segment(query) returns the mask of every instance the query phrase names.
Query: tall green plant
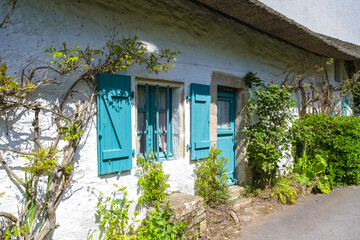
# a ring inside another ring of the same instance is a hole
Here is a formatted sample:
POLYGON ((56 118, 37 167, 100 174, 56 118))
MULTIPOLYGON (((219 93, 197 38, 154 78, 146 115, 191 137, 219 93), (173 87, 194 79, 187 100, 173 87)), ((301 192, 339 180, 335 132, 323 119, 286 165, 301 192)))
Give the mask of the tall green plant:
POLYGON ((99 226, 101 233, 100 239, 106 240, 127 239, 134 239, 134 225, 136 217, 139 213, 135 210, 134 215, 131 219, 133 221, 129 223, 129 210, 130 204, 134 202, 129 200, 128 201, 126 187, 120 187, 115 185, 118 189, 109 196, 105 196, 101 191, 97 205, 96 215, 99 226))
POLYGON ((196 176, 195 183, 195 190, 196 194, 204 198, 205 202, 211 204, 216 204, 224 202, 229 198, 227 186, 228 184, 228 178, 225 174, 226 170, 226 165, 229 159, 225 159, 224 157, 219 157, 221 150, 217 149, 210 149, 209 157, 197 163, 196 169, 194 171, 196 176))
POLYGON ((162 163, 157 160, 154 153, 150 154, 146 154, 146 156, 139 156, 137 160, 137 164, 140 168, 137 171, 138 177, 139 177, 138 181, 138 185, 142 193, 138 200, 139 204, 143 204, 148 205, 158 201, 162 202, 162 201, 166 200, 169 195, 168 189, 170 185, 166 183, 170 175, 164 173, 162 163))
POLYGON ((291 114, 291 110, 295 105, 295 101, 293 98, 293 94, 288 91, 286 87, 277 85, 273 83, 265 84, 253 73, 248 73, 245 78, 248 87, 257 87, 254 91, 253 97, 249 99, 249 119, 251 124, 244 131, 247 135, 248 144, 247 153, 250 165, 254 167, 254 179, 257 186, 263 188, 268 185, 272 185, 277 176, 280 165, 280 161, 286 157, 290 148, 290 133, 289 129, 293 118, 291 114))

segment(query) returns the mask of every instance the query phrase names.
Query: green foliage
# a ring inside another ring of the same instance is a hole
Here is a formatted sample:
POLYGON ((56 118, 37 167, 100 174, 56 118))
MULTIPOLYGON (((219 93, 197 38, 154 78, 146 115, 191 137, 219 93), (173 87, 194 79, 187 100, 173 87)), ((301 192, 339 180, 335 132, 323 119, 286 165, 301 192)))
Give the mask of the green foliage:
POLYGON ((51 171, 55 168, 55 164, 58 160, 58 156, 55 155, 59 152, 56 150, 51 149, 53 148, 42 148, 40 149, 32 149, 31 151, 31 155, 26 155, 22 157, 24 157, 29 161, 25 163, 24 171, 32 175, 40 175, 47 171, 51 171))
POLYGON ((140 42, 138 36, 135 36, 131 38, 124 38, 121 40, 109 42, 106 45, 109 53, 107 57, 109 60, 109 64, 103 68, 103 71, 108 72, 112 72, 115 70, 123 70, 131 65, 136 62, 140 64, 145 64, 148 70, 155 73, 162 72, 167 72, 169 68, 175 65, 170 64, 170 60, 177 60, 174 58, 182 52, 178 51, 172 51, 169 49, 163 49, 158 52, 149 52, 145 43, 140 42))
POLYGON ((257 73, 249 72, 248 72, 245 77, 245 82, 246 86, 250 89, 254 87, 259 87, 264 86, 263 82, 262 81, 256 74, 257 73))
POLYGON ((186 224, 181 220, 180 225, 170 220, 173 213, 170 209, 170 203, 167 201, 165 209, 160 208, 160 203, 157 203, 155 210, 148 214, 147 218, 143 221, 141 225, 137 231, 137 235, 138 235, 136 239, 141 240, 153 240, 157 239, 168 240, 187 239, 185 232, 186 224))
POLYGON ((261 189, 251 185, 246 185, 243 190, 242 195, 244 195, 246 197, 254 197, 258 196, 261 192, 261 189))
POLYGON ((33 90, 35 86, 34 84, 29 84, 31 83, 20 85, 17 81, 13 80, 12 81, 13 76, 9 76, 6 74, 7 68, 6 64, 1 62, 1 58, 0 61, 0 104, 5 95, 20 97, 19 93, 24 92, 29 92, 33 90))
POLYGON ((203 160, 198 162, 194 171, 196 176, 195 183, 195 190, 196 194, 204 198, 205 202, 209 204, 218 204, 224 202, 229 198, 227 184, 228 186, 228 178, 225 174, 226 170, 225 168, 227 163, 229 159, 225 159, 224 157, 218 157, 222 150, 216 149, 210 149, 209 157, 203 160))
POLYGON ((21 226, 19 231, 18 226, 14 226, 13 225, 12 230, 7 229, 5 232, 5 240, 10 239, 14 236, 15 238, 21 236, 22 236, 26 233, 24 232, 28 232, 28 230, 25 226, 21 226))
POLYGON ((133 237, 132 234, 134 232, 134 228, 133 224, 136 217, 139 213, 135 210, 134 216, 131 223, 129 223, 129 213, 128 213, 130 205, 133 201, 129 201, 127 198, 127 192, 125 187, 119 188, 116 184, 115 186, 118 187, 118 191, 113 192, 111 196, 104 196, 104 194, 100 192, 99 199, 97 206, 96 216, 99 224, 99 227, 103 235, 104 240, 130 239, 133 237))
POLYGON ((157 73, 162 72, 166 72, 175 65, 169 63, 172 60, 176 60, 177 55, 182 53, 179 51, 173 51, 169 49, 161 49, 160 52, 155 51, 151 52, 148 50, 146 45, 140 41, 138 35, 130 38, 123 38, 119 40, 108 41, 104 50, 87 48, 83 49, 79 46, 75 46, 68 48, 66 43, 63 43, 62 49, 50 48, 45 51, 52 55, 53 60, 50 64, 50 67, 62 75, 67 74, 79 69, 101 72, 116 72, 120 70, 125 70, 130 66, 136 63, 145 65, 149 72, 153 72, 157 73), (99 66, 95 61, 102 58, 101 64, 99 66))
POLYGON ((79 126, 79 124, 73 122, 68 120, 63 120, 65 119, 62 120, 65 124, 66 125, 57 130, 63 134, 64 136, 64 140, 69 140, 67 141, 75 140, 81 136, 82 134, 83 136, 83 132, 79 131, 78 132, 79 126))
POLYGON ((295 155, 299 156, 302 151, 304 156, 306 153, 307 164, 311 166, 310 170, 318 171, 323 169, 325 163, 325 173, 321 175, 326 177, 320 178, 320 188, 329 181, 329 186, 326 186, 325 191, 327 191, 327 187, 331 187, 331 181, 335 185, 341 185, 360 184, 360 119, 355 117, 336 116, 316 115, 310 115, 303 119, 299 119, 294 125, 295 155))
POLYGON ((65 74, 71 71, 76 70, 80 68, 89 69, 91 65, 94 60, 94 57, 98 55, 103 54, 103 52, 99 50, 93 50, 88 47, 84 50, 79 46, 73 46, 68 48, 66 43, 64 41, 62 49, 58 50, 54 48, 50 48, 45 51, 51 54, 54 60, 50 62, 50 67, 56 68, 61 74, 65 74))
POLYGON ((331 192, 332 188, 332 181, 328 176, 324 175, 322 176, 321 176, 317 183, 317 188, 323 193, 327 194, 331 192))
MULTIPOLYGON (((136 233, 134 227, 134 223, 137 222, 136 218, 140 212, 135 211, 130 223, 129 220, 129 211, 130 205, 134 202, 127 199, 127 192, 125 187, 120 188, 116 185, 119 189, 117 191, 113 192, 111 196, 105 196, 100 191, 99 199, 97 206, 96 216, 101 232, 99 239, 108 240, 136 240, 167 239, 171 240, 180 239, 186 239, 185 232, 186 224, 181 220, 180 225, 170 220, 173 213, 170 208, 170 202, 166 203, 165 207, 161 207, 158 201, 155 208, 151 213, 147 213, 147 218, 143 220, 136 233)), ((88 232, 86 239, 89 240, 93 240, 93 232, 88 232)))
POLYGON ((297 198, 297 193, 294 188, 290 185, 291 183, 291 181, 287 179, 283 178, 278 178, 277 181, 276 185, 273 188, 273 194, 277 195, 282 204, 287 203, 291 204, 295 203, 295 202, 297 198))
POLYGON ((139 204, 143 204, 148 205, 158 201, 160 202, 165 201, 170 194, 168 191, 170 185, 166 183, 170 175, 164 173, 162 163, 158 161, 155 157, 155 153, 145 155, 143 156, 139 156, 137 160, 137 165, 141 168, 137 170, 137 174, 139 178, 138 181, 138 186, 142 192, 142 196, 140 196, 138 200, 139 204))
POLYGON ((306 184, 307 186, 311 186, 313 181, 317 181, 317 188, 323 193, 327 194, 331 191, 332 187, 332 181, 325 175, 325 171, 328 165, 327 162, 321 155, 317 154, 313 160, 309 160, 306 154, 306 146, 304 149, 303 158, 297 158, 295 162, 293 171, 296 173, 296 179, 301 185, 306 184))
POLYGON ((255 89, 253 98, 249 98, 249 119, 252 123, 248 128, 243 130, 246 134, 248 143, 247 154, 250 165, 254 167, 254 175, 255 185, 263 188, 274 183, 279 169, 279 164, 282 159, 287 156, 287 151, 290 147, 290 124, 294 117, 290 114, 291 108, 295 106, 295 101, 292 94, 284 87, 271 83, 267 85, 259 82, 257 77, 250 72, 245 79, 252 77, 246 81, 248 86, 252 86, 251 81, 260 88, 255 89))

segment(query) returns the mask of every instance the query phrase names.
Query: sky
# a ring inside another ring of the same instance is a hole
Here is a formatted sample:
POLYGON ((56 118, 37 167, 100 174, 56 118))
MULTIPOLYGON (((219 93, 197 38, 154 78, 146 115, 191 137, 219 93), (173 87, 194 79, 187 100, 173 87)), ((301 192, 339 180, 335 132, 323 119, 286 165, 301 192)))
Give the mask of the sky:
POLYGON ((360 45, 360 19, 359 15, 360 11, 360 0, 259 0, 277 11, 292 19, 310 29, 316 32, 360 45))

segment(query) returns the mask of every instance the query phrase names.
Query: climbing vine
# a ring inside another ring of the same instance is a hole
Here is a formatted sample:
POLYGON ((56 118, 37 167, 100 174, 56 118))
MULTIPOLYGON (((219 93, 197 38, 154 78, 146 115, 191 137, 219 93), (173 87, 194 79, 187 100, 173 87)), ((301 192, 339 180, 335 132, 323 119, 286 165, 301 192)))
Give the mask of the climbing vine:
POLYGON ((9 23, 10 17, 13 12, 14 12, 16 5, 18 1, 19 0, 1 0, 0 3, 1 8, 0 11, 0 28, 6 27, 4 26, 9 23))
POLYGON ((284 80, 280 85, 287 86, 289 91, 296 94, 299 94, 301 100, 299 102, 299 116, 303 118, 308 114, 320 114, 331 115, 329 114, 342 115, 342 110, 337 105, 343 97, 352 96, 356 96, 359 88, 359 79, 358 75, 352 75, 355 73, 348 73, 348 77, 338 82, 332 81, 329 73, 330 69, 334 69, 334 58, 330 58, 313 65, 312 65, 304 60, 298 63, 295 68, 288 66, 284 68, 284 80))
POLYGON ((130 38, 108 41, 103 49, 82 48, 78 46, 68 47, 65 42, 61 48, 50 48, 46 50, 46 54, 50 54, 52 60, 48 65, 32 67, 34 64, 28 66, 21 70, 19 76, 12 76, 7 74, 7 66, 4 61, 0 63, 0 110, 1 114, 12 121, 16 121, 15 116, 20 116, 25 112, 33 117, 32 127, 33 149, 28 152, 23 151, 19 146, 16 148, 0 147, 0 162, 12 180, 24 194, 19 203, 19 212, 17 216, 6 212, 0 212, 0 219, 6 219, 6 230, 0 234, 8 238, 17 237, 21 239, 44 239, 57 227, 56 216, 56 208, 60 202, 62 196, 69 186, 71 186, 75 162, 75 154, 79 148, 83 134, 89 122, 96 113, 96 75, 102 72, 108 72, 113 73, 126 70, 130 66, 134 64, 144 65, 149 71, 155 73, 166 72, 174 65, 170 63, 180 52, 166 49, 155 52, 148 51, 147 46, 136 36, 130 38), (37 97, 46 86, 58 84, 65 77, 70 78, 77 77, 56 103, 52 103, 37 97), (43 127, 39 119, 44 116, 49 116, 55 123, 55 135, 50 141, 42 135, 43 127), (10 162, 2 155, 9 152, 16 154, 25 162, 22 173, 15 172, 10 162))
POLYGON ((289 92, 287 88, 273 83, 265 84, 255 74, 250 72, 245 76, 245 80, 248 87, 254 89, 254 96, 249 99, 249 113, 250 125, 243 131, 246 133, 248 142, 247 154, 250 165, 254 167, 254 176, 255 184, 262 188, 274 184, 281 166, 281 161, 289 154, 288 149, 290 149, 290 124, 293 118, 291 110, 295 105, 295 101, 293 98, 293 94, 289 92))

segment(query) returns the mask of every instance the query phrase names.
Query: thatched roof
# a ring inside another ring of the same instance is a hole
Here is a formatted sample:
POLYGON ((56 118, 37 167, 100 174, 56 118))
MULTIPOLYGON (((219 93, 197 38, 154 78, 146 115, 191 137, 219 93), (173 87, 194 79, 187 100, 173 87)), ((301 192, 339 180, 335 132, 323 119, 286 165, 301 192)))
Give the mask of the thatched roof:
POLYGON ((195 0, 202 5, 226 15, 249 26, 274 37, 303 49, 321 56, 330 57, 341 60, 353 60, 360 59, 360 46, 334 38, 314 32, 294 21, 279 13, 257 0, 195 0))

